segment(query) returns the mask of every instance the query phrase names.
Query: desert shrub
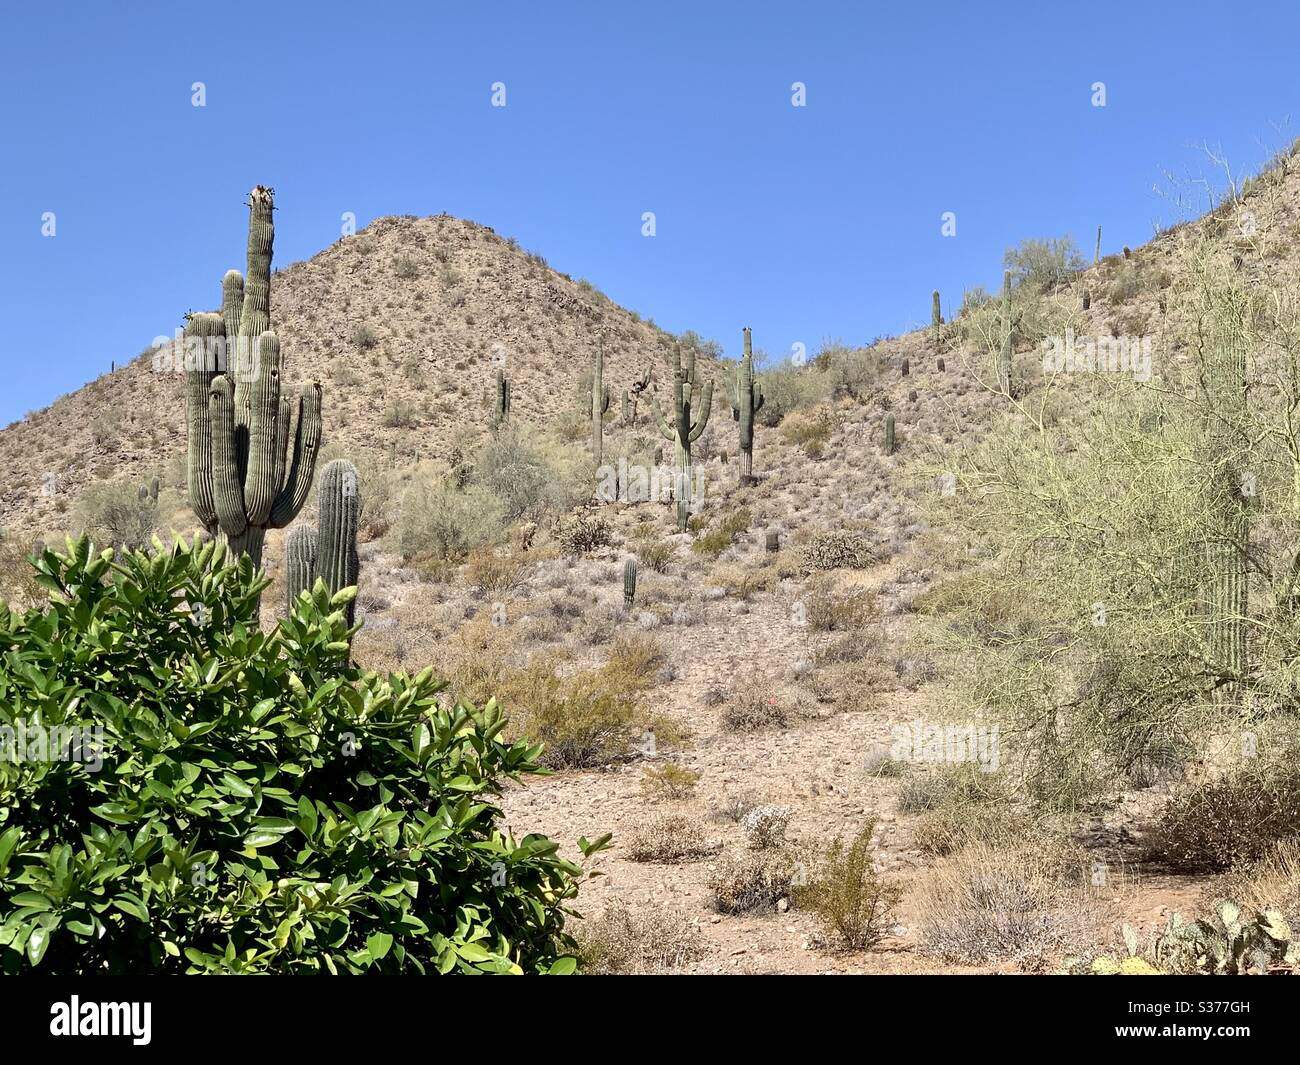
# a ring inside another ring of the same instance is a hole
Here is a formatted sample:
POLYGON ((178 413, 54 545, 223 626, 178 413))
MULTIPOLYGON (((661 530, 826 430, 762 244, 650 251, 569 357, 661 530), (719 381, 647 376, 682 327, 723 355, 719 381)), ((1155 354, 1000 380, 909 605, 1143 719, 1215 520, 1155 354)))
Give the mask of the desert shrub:
POLYGON ((872 852, 872 841, 877 821, 871 817, 846 847, 839 837, 835 838, 817 860, 808 883, 795 889, 794 899, 799 906, 816 914, 828 934, 836 937, 844 945, 852 949, 868 949, 879 941, 892 926, 894 911, 902 897, 901 889, 882 880, 875 868, 872 852))
POLYGON ((1261 911, 1273 909, 1280 911, 1292 922, 1300 920, 1300 840, 1290 839, 1277 842, 1256 861, 1229 871, 1226 875, 1222 895, 1239 901, 1245 908, 1261 911))
POLYGON ((508 521, 541 521, 546 515, 568 510, 578 501, 579 491, 568 471, 541 449, 529 446, 518 427, 510 426, 496 433, 485 443, 476 456, 474 467, 474 480, 494 493, 501 502, 508 521))
POLYGON ((32 543, 0 529, 0 602, 6 602, 15 609, 24 609, 34 606, 45 598, 45 592, 37 579, 37 571, 27 561, 42 545, 32 543))
POLYGON ((673 548, 671 544, 652 538, 653 532, 651 537, 641 537, 634 541, 634 550, 640 562, 655 572, 665 573, 673 557, 673 548))
POLYGON ((717 852, 721 844, 706 838, 703 826, 697 821, 686 816, 671 814, 655 818, 632 832, 627 843, 628 858, 633 861, 671 864, 697 860, 717 852))
POLYGON ((691 797, 700 778, 699 773, 672 762, 666 762, 658 766, 649 766, 644 770, 641 782, 641 793, 651 801, 680 801, 691 797))
POLYGON ((1086 265, 1072 238, 1066 236, 1060 238, 1026 239, 1017 246, 1006 251, 1004 255, 1004 267, 1011 272, 1014 285, 1025 285, 1035 292, 1048 292, 1056 287, 1086 265))
POLYGON ((574 928, 584 972, 593 975, 623 975, 654 974, 681 968, 701 958, 705 953, 705 944, 698 925, 686 916, 657 906, 634 912, 624 900, 610 899, 598 917, 586 919, 574 928))
POLYGON ((384 427, 393 428, 408 428, 417 424, 418 418, 417 409, 413 403, 400 399, 396 399, 385 407, 381 417, 381 423, 384 427))
POLYGON ((978 285, 964 291, 959 316, 964 316, 978 310, 990 302, 991 297, 984 287, 978 285))
POLYGON ((1218 781, 1206 782, 1169 801, 1146 837, 1147 856, 1177 870, 1187 872, 1217 872, 1262 858, 1279 841, 1300 839, 1300 768, 1289 766, 1251 766, 1218 781))
POLYGON ((621 634, 613 645, 602 671, 610 681, 622 689, 629 691, 644 691, 655 685, 658 673, 668 664, 668 657, 659 641, 648 633, 621 634))
POLYGON ((828 383, 827 378, 810 366, 799 366, 786 362, 764 370, 761 375, 764 397, 764 405, 755 417, 761 425, 771 427, 779 425, 784 418, 793 411, 812 406, 826 398, 828 383))
POLYGON ((810 458, 819 458, 824 454, 825 448, 834 430, 834 422, 829 410, 822 408, 810 411, 793 413, 784 419, 781 425, 781 434, 786 441, 801 448, 810 458))
POLYGON ((714 559, 735 541, 737 536, 748 529, 752 523, 752 512, 747 508, 740 508, 724 514, 709 530, 698 535, 691 545, 693 551, 714 559))
POLYGON ((743 602, 747 602, 760 591, 772 592, 776 583, 776 574, 772 568, 765 567, 757 570, 747 565, 731 565, 715 568, 711 575, 712 583, 723 590, 729 595, 743 602))
POLYGON ((721 720, 722 728, 727 731, 745 733, 771 728, 785 728, 790 724, 791 715, 787 703, 777 695, 771 692, 772 684, 760 682, 748 686, 745 691, 734 694, 724 709, 721 720))
POLYGON ((913 775, 899 792, 898 808, 901 813, 914 814, 930 812, 945 806, 965 807, 999 801, 1005 797, 1004 785, 997 775, 982 771, 972 763, 939 771, 913 775))
POLYGON ((556 539, 561 548, 566 554, 575 555, 586 554, 603 547, 607 547, 612 541, 612 531, 609 521, 602 517, 579 512, 561 521, 557 526, 556 539))
MULTIPOLYGON (((58 593, 46 608, 18 616, 0 607, 0 718, 8 727, 58 724, 90 739, 66 759, 0 761, 0 969, 51 974, 565 972, 576 968, 575 946, 564 926, 584 870, 556 856, 554 844, 539 835, 516 838, 504 829, 495 799, 507 781, 538 773, 536 746, 502 743, 498 708, 438 704, 440 683, 430 675, 364 673, 350 664, 343 608, 349 593, 308 597, 270 634, 258 632, 256 603, 266 585, 247 558, 230 565, 214 545, 166 552, 94 555, 84 539, 66 556, 44 555, 41 580, 58 593)), ((580 844, 588 856, 605 844, 580 844)))
POLYGON ((495 495, 481 486, 471 485, 463 491, 423 480, 410 487, 403 500, 402 511, 396 527, 399 549, 406 559, 426 558, 460 560, 474 547, 495 541, 504 526, 504 510, 495 495))
POLYGON ((379 336, 373 328, 365 324, 359 324, 351 330, 350 339, 351 343, 358 352, 368 352, 379 344, 379 336))
POLYGON ((809 628, 816 632, 855 632, 878 617, 878 609, 875 597, 869 590, 855 587, 837 591, 831 578, 825 575, 820 575, 810 580, 800 600, 804 608, 804 617, 809 628))
POLYGON ((747 844, 751 849, 760 850, 778 847, 784 844, 787 830, 792 811, 789 805, 761 804, 751 808, 741 817, 739 822, 747 844))
POLYGON ((807 571, 831 570, 838 568, 860 569, 869 567, 875 560, 875 553, 870 540, 865 533, 848 530, 834 530, 815 534, 801 549, 801 563, 807 571))
POLYGON ((466 563, 465 576, 471 584, 479 586, 486 592, 507 591, 519 586, 527 561, 511 553, 500 554, 489 545, 484 544, 474 548, 470 553, 466 563))
POLYGON ((783 851, 761 850, 723 856, 709 871, 708 884, 716 910, 725 914, 737 914, 772 909, 784 898, 789 897, 797 870, 794 861, 783 851))
POLYGON ((924 952, 955 961, 974 963, 1012 959, 1026 961, 1082 948, 1095 937, 1098 921, 1084 887, 1066 877, 1061 856, 1036 846, 1002 849, 976 843, 938 864, 922 881, 913 897, 919 943, 924 952))
POLYGON ((395 275, 400 279, 409 280, 418 277, 420 272, 417 263, 409 257, 399 257, 394 262, 393 267, 395 275))
POLYGON ((98 544, 128 550, 146 545, 156 531, 158 519, 158 504, 147 494, 142 497, 139 493, 139 485, 124 479, 108 482, 91 482, 81 495, 74 510, 74 522, 78 531, 90 537, 98 544))
POLYGON ((817 358, 819 363, 825 359, 823 371, 826 377, 828 392, 831 399, 846 397, 857 400, 863 400, 873 392, 879 379, 880 365, 879 356, 871 349, 852 349, 840 344, 823 347, 817 358))

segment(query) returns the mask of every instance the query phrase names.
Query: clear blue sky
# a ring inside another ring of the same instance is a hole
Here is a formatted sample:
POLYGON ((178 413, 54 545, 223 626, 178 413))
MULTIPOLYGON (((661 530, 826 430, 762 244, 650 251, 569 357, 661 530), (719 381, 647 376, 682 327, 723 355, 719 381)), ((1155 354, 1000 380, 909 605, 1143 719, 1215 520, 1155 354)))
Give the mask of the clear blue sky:
POLYGON ((830 337, 858 343, 928 321, 930 290, 940 288, 946 309, 972 284, 997 285, 1004 247, 1026 237, 1071 233, 1088 254, 1099 222, 1109 251, 1148 239, 1154 221, 1178 216, 1152 189, 1166 169, 1194 175, 1206 170, 1193 144, 1217 142, 1238 167, 1252 169, 1285 138, 1272 130, 1296 109, 1295 45, 1300 19, 1295 3, 889 3, 511 3, 150 3, 10 4, 0 39, 0 297, 0 425, 47 404, 174 328, 185 309, 216 306, 221 273, 242 263, 246 189, 260 182, 277 188, 277 264, 309 257, 338 237, 341 213, 353 210, 361 225, 382 214, 450 212, 489 225, 674 332, 692 328, 736 353, 742 325, 753 325, 756 345, 776 354, 830 337), (957 212, 957 237, 940 236, 942 212, 957 212), (207 107, 191 107, 192 82, 206 82, 207 107), (642 212, 656 212, 657 237, 641 236, 642 212), (506 83, 507 107, 491 107, 491 84, 506 83), (1107 107, 1090 106, 1093 82, 1106 83, 1107 107), (806 83, 807 107, 790 106, 794 81, 806 83), (55 211, 58 235, 42 237, 41 217, 55 211))

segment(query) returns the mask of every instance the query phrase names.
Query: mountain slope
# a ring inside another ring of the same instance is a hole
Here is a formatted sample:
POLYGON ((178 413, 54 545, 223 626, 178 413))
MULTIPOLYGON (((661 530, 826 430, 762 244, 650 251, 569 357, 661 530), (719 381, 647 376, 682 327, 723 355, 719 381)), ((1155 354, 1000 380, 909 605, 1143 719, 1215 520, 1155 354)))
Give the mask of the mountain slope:
MULTIPOLYGON (((547 421, 576 408, 575 389, 590 365, 599 333, 605 332, 606 379, 615 411, 622 391, 650 364, 661 383, 672 337, 605 298, 589 284, 562 275, 489 228, 447 216, 416 218, 407 216, 377 219, 363 231, 273 275, 272 320, 286 356, 286 378, 293 385, 315 379, 324 384, 324 444, 332 453, 435 457, 457 443, 470 444, 486 431, 489 396, 501 357, 513 386, 513 414, 526 422, 547 421)), ((0 432, 0 528, 31 535, 67 529, 71 504, 91 481, 123 477, 140 481, 157 474, 179 489, 185 446, 183 380, 177 373, 154 371, 152 353, 147 352, 0 432)), ((212 300, 219 303, 220 277, 213 277, 212 300)))

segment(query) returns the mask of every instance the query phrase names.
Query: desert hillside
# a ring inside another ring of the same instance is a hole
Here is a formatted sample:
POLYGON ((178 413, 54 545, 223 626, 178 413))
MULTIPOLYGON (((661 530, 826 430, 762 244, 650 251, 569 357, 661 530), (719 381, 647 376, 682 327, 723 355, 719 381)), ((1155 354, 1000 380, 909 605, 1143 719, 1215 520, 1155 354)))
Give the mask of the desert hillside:
MULTIPOLYGON (((616 410, 622 390, 653 365, 657 384, 664 381, 671 336, 614 304, 590 284, 569 278, 489 228, 447 216, 427 218, 380 218, 354 236, 273 274, 271 312, 285 352, 287 380, 295 384, 318 379, 324 387, 324 444, 332 453, 390 461, 443 456, 454 444, 470 449, 487 431, 495 369, 504 366, 514 385, 513 410, 518 417, 543 423, 576 406, 577 385, 590 370, 598 335, 605 335, 606 381, 616 410)), ((122 353, 111 372, 0 431, 0 459, 9 465, 0 493, 0 527, 20 534, 68 529, 68 510, 88 482, 124 478, 139 483, 159 475, 179 489, 185 443, 183 385, 179 374, 154 371, 154 353, 122 353)), ((242 243, 232 238, 230 265, 244 269, 242 243)), ((220 304, 220 276, 211 286, 213 308, 220 304)), ((177 308, 176 327, 181 327, 184 308, 177 308)))
MULTIPOLYGON (((584 951, 595 971, 813 972, 1048 971, 1109 964, 1129 936, 1155 938, 1175 911, 1199 912, 1228 889, 1258 904, 1297 905, 1296 884, 1270 867, 1153 857, 1162 809, 1233 769, 1213 746, 1225 724, 1184 729, 1168 743, 1144 726, 1118 756, 1098 742, 1095 777, 1068 794, 1051 793, 1051 767, 1020 757, 1025 736, 1068 730, 1064 716, 1005 726, 1001 767, 900 754, 899 735, 920 720, 987 727, 996 720, 965 686, 977 671, 956 643, 1015 659, 1032 637, 1040 660, 1087 656, 1061 631, 1038 632, 1043 605, 998 588, 1020 562, 987 506, 989 448, 1038 445, 1050 465, 1097 446, 1121 376, 1045 369, 1042 350, 1054 338, 1146 340, 1154 395, 1182 397, 1192 388, 1200 277, 1210 267, 1239 287, 1293 282, 1300 266, 1300 178, 1287 157, 1209 215, 1090 262, 1027 252, 1005 293, 943 294, 942 321, 900 336, 829 343, 804 366, 766 365, 754 444, 754 484, 741 483, 728 396, 735 365, 702 353, 697 374, 715 385, 710 423, 694 446, 706 491, 685 532, 665 502, 595 502, 587 418, 574 399, 602 332, 612 404, 604 428, 604 461, 650 464, 661 440, 645 403, 625 420, 618 397, 648 365, 664 401, 672 337, 483 227, 451 218, 389 218, 275 275, 271 309, 293 379, 323 382, 326 449, 361 466, 364 505, 355 658, 366 669, 414 672, 431 665, 460 699, 502 701, 515 733, 544 741, 553 775, 508 787, 501 804, 514 833, 545 832, 575 858, 578 837, 613 832, 603 878, 583 887, 584 951), (880 906, 866 917, 806 888, 845 859, 830 841, 870 850, 850 880, 880 906), (494 350, 504 350, 514 394, 509 424, 489 430, 494 350)), ((0 433, 0 526, 24 538, 76 529, 79 498, 98 481, 165 482, 151 528, 185 528, 181 380, 152 372, 147 353, 0 433), (57 492, 41 493, 46 472, 57 474, 57 492)), ((287 609, 273 540, 264 622, 287 609)), ((1094 720, 1125 721, 1130 708, 1102 701, 1094 720)), ((1078 706, 1101 686, 1085 662, 1078 706)), ((992 697, 1029 685, 1009 672, 992 697)), ((1024 496, 1058 502, 1026 478, 1024 496)))

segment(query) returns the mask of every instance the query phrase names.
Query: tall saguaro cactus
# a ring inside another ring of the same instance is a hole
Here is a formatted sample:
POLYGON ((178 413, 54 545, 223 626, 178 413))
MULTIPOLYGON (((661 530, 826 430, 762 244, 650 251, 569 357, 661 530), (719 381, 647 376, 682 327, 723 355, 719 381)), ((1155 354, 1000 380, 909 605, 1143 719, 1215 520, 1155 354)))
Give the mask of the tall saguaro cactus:
POLYGON ((494 430, 500 428, 508 417, 510 412, 512 393, 511 383, 505 376, 504 371, 499 369, 496 373, 494 411, 491 426, 494 430))
MULTIPOLYGON (((360 509, 360 498, 357 470, 350 461, 339 459, 328 463, 321 472, 318 490, 318 512, 319 530, 303 525, 293 528, 286 540, 287 568, 287 604, 290 611, 301 591, 309 591, 318 579, 323 580, 331 594, 357 585, 359 574, 359 559, 357 543, 360 509)), ((348 626, 354 623, 355 598, 345 607, 348 626)))
POLYGON ((677 525, 679 530, 685 530, 692 504, 691 443, 697 440, 707 426, 711 410, 713 384, 707 381, 698 392, 698 405, 695 400, 697 394, 696 357, 694 347, 688 351, 687 362, 683 366, 680 345, 674 347, 673 372, 673 417, 670 422, 656 400, 653 401, 653 409, 661 434, 675 445, 675 490, 677 525))
POLYGON ((743 486, 754 482, 752 470, 754 419, 765 402, 761 382, 754 377, 752 350, 752 330, 746 326, 743 330, 743 357, 737 371, 731 399, 732 418, 739 423, 739 447, 741 459, 738 474, 739 483, 743 486))
POLYGON ((305 385, 298 397, 296 427, 290 398, 282 394, 280 346, 276 334, 270 330, 269 284, 273 242, 273 195, 271 189, 257 185, 249 195, 250 219, 247 252, 247 280, 233 269, 224 276, 222 312, 192 314, 185 327, 188 482, 191 506, 209 534, 223 538, 233 555, 246 554, 260 566, 266 529, 287 526, 301 509, 311 485, 321 438, 320 384, 305 385))
POLYGON ((603 461, 603 419, 610 406, 610 392, 603 382, 604 359, 603 354, 603 334, 598 343, 593 365, 593 374, 588 407, 592 422, 592 439, 594 464, 599 467, 603 461))
POLYGON ((941 305, 940 294, 938 290, 934 290, 932 294, 932 324, 935 344, 938 345, 941 340, 941 329, 943 322, 941 311, 941 305))

